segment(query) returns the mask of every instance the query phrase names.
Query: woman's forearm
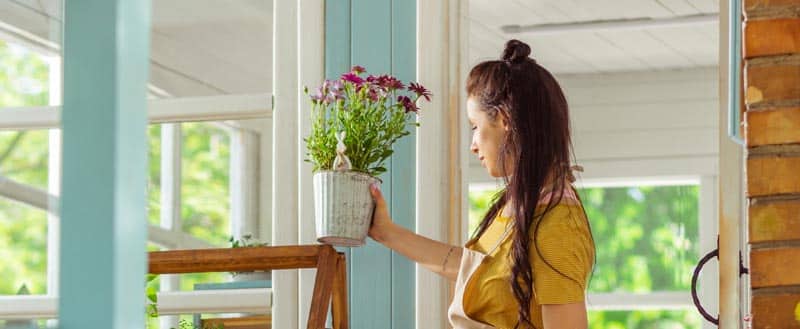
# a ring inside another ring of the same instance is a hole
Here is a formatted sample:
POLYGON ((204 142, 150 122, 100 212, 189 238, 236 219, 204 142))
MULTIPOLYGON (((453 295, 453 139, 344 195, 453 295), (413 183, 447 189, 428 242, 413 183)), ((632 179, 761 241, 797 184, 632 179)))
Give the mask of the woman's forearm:
POLYGON ((455 281, 458 274, 462 251, 462 247, 454 246, 427 238, 417 234, 399 225, 393 223, 387 226, 383 235, 374 237, 376 241, 430 270, 451 280, 455 281))

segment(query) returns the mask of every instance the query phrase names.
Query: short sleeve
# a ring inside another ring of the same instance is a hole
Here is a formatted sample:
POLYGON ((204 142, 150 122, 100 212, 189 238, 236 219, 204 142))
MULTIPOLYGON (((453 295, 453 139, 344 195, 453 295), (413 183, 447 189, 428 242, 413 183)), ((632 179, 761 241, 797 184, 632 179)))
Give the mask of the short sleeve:
MULTIPOLYGON (((580 206, 559 206, 551 210, 540 222, 538 231, 531 243, 529 255, 532 266, 534 283, 534 296, 538 304, 566 304, 582 302, 585 300, 586 285, 594 262, 594 246, 585 216, 580 206), (534 243, 538 248, 538 253, 534 247, 534 243)), ((535 236, 532 228, 531 237, 535 236)))

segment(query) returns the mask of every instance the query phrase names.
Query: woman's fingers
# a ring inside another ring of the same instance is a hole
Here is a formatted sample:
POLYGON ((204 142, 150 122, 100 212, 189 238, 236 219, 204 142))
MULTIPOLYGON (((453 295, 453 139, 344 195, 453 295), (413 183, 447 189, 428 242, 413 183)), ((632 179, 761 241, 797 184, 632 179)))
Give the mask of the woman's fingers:
POLYGON ((369 191, 372 195, 372 199, 375 200, 376 205, 382 205, 386 203, 386 200, 383 199, 383 194, 376 184, 372 183, 374 184, 369 184, 369 191))

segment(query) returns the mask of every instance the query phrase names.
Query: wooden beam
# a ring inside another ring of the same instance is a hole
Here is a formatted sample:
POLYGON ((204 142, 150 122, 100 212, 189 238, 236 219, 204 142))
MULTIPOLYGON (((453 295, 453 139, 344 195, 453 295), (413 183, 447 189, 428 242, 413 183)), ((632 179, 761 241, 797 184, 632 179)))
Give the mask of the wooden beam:
POLYGON ((767 107, 777 107, 788 106, 800 100, 800 62, 770 65, 754 65, 752 59, 747 61, 747 68, 745 92, 745 99, 748 110, 767 107))
POLYGON ((744 25, 744 37, 743 41, 744 51, 744 58, 750 58, 764 56, 782 55, 796 53, 800 53, 800 18, 791 19, 786 18, 782 19, 748 20, 744 25))
POLYGON ((796 199, 773 201, 763 201, 751 202, 749 209, 749 231, 750 243, 756 243, 771 242, 793 240, 800 240, 800 197, 796 199))
POLYGON ((752 328, 800 328, 800 293, 790 293, 774 295, 757 295, 752 298, 752 328))
POLYGON ((746 122, 745 126, 746 134, 745 138, 748 147, 775 144, 781 144, 800 143, 800 107, 787 108, 759 111, 747 111, 745 114, 746 122))
POLYGON ((800 174, 798 174, 800 166, 800 157, 780 157, 776 156, 752 157, 747 160, 747 195, 750 197, 784 194, 800 193, 800 174))
POLYGON ((254 247, 238 248, 228 248, 197 250, 179 250, 151 252, 149 260, 149 273, 156 274, 217 272, 238 271, 274 270, 304 268, 314 268, 317 264, 317 259, 321 249, 327 246, 309 246, 254 247))
POLYGON ((769 287, 774 287, 796 285, 800 285, 800 248, 785 247, 780 248, 760 249, 752 250, 750 258, 750 265, 751 286, 753 289, 769 287))

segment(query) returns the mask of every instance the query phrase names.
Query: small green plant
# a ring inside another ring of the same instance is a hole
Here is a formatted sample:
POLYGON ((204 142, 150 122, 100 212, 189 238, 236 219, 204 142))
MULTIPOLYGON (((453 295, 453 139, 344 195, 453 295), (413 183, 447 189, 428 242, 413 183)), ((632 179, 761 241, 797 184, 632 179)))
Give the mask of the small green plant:
POLYGON ((375 177, 386 171, 384 163, 393 153, 392 145, 400 138, 409 134, 408 126, 419 126, 417 122, 408 123, 419 111, 417 103, 421 97, 430 101, 430 92, 421 85, 413 82, 407 86, 395 77, 387 75, 361 77, 367 72, 360 66, 354 66, 351 70, 336 80, 327 80, 312 93, 305 89, 312 102, 311 133, 305 140, 308 152, 306 161, 313 164, 313 171, 332 170, 337 148, 337 134, 344 133, 344 142, 351 165, 351 170, 365 173, 375 177))
POLYGON ((184 319, 180 319, 182 320, 179 320, 179 327, 177 328, 169 328, 172 329, 224 329, 224 327, 221 323, 215 326, 210 325, 206 325, 201 328, 199 328, 192 323, 184 319))
MULTIPOLYGON (((155 318, 159 317, 157 306, 158 299, 157 295, 158 289, 158 275, 154 274, 147 274, 146 293, 147 300, 146 311, 146 315, 150 318, 155 318)), ((173 327, 169 329, 225 329, 221 323, 215 326, 209 325, 203 326, 203 328, 199 328, 192 323, 184 319, 180 319, 178 328, 173 327)))
MULTIPOLYGON (((239 239, 235 239, 232 235, 229 239, 230 245, 231 243, 231 248, 241 248, 254 247, 269 246, 270 243, 262 242, 252 236, 252 234, 245 234, 239 239)), ((243 273, 251 273, 249 272, 228 272, 234 277, 235 277, 243 273)))
POLYGON ((269 246, 269 243, 261 242, 257 239, 253 238, 252 234, 245 234, 239 239, 235 239, 232 235, 229 239, 230 245, 231 243, 231 248, 257 247, 264 246, 269 246))
POLYGON ((147 299, 146 310, 146 316, 153 318, 158 317, 157 303, 158 281, 158 275, 154 274, 147 274, 146 285, 145 291, 147 299))

